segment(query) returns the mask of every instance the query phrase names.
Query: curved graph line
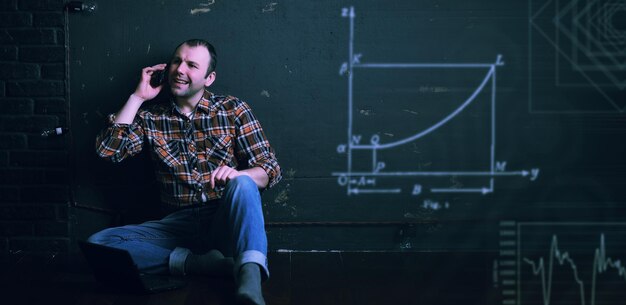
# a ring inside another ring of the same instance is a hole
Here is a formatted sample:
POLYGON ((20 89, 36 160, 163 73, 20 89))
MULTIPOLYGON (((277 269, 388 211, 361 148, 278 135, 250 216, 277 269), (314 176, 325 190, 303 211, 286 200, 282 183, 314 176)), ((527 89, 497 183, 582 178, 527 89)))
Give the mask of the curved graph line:
POLYGON ((394 147, 420 138, 432 132, 448 122, 462 111, 470 104, 473 102, 476 97, 482 90, 490 79, 494 72, 494 67, 492 64, 491 68, 480 85, 466 101, 453 112, 443 119, 427 129, 414 135, 404 139, 389 143, 385 144, 365 145, 354 145, 350 148, 357 149, 385 149, 394 147))

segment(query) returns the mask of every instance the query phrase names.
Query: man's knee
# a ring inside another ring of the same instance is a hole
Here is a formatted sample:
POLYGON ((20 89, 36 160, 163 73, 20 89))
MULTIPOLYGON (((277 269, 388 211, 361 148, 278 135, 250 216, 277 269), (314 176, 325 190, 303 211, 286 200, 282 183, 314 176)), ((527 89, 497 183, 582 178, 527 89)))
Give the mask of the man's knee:
POLYGON ((254 181, 253 179, 246 175, 241 175, 229 181, 226 187, 229 191, 230 190, 238 192, 258 192, 258 187, 254 181))
POLYGON ((230 180, 227 185, 225 191, 225 196, 221 197, 223 201, 233 208, 237 209, 239 207, 251 207, 260 206, 261 204, 260 192, 255 182, 249 176, 242 175, 230 180))
POLYGON ((111 235, 112 228, 108 228, 101 231, 95 233, 90 236, 87 240, 87 242, 95 244, 104 245, 108 244, 109 243, 114 239, 112 233, 111 235))

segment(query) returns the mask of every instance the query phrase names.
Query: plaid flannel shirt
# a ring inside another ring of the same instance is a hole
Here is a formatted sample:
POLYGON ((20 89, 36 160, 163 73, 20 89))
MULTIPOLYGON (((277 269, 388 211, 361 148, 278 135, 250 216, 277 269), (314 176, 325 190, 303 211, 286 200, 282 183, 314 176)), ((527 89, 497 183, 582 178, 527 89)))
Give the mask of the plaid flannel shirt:
POLYGON ((98 135, 96 141, 96 150, 99 156, 113 162, 120 162, 126 158, 140 153, 144 147, 149 147, 155 166, 156 176, 160 183, 161 199, 166 204, 178 207, 190 206, 202 202, 203 197, 209 200, 221 198, 224 187, 220 186, 210 189, 209 181, 211 173, 220 166, 225 165, 239 170, 254 167, 261 167, 269 177, 269 188, 281 180, 281 171, 272 148, 265 136, 259 122, 254 116, 246 103, 232 96, 219 96, 206 90, 191 119, 180 113, 173 100, 170 104, 156 104, 139 111, 132 124, 114 124, 115 114, 108 115, 109 125, 98 135))

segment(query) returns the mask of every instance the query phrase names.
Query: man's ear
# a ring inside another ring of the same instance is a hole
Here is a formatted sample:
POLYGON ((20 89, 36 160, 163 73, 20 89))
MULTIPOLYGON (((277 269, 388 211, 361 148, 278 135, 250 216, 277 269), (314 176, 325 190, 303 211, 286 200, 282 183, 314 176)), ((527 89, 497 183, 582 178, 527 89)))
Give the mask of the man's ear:
POLYGON ((216 73, 217 72, 213 71, 211 72, 210 72, 206 79, 204 87, 208 87, 215 81, 216 77, 216 73))

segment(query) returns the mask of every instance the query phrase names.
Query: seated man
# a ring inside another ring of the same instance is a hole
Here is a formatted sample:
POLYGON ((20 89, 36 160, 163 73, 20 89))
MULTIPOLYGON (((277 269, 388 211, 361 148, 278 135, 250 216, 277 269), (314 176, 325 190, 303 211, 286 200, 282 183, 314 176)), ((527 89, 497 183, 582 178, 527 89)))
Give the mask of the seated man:
POLYGON ((216 53, 212 45, 203 40, 192 39, 177 46, 170 63, 143 68, 139 84, 120 111, 109 117, 109 125, 98 135, 96 143, 98 156, 116 163, 138 154, 144 147, 150 150, 160 188, 161 198, 164 204, 172 208, 172 212, 163 219, 138 224, 106 229, 91 236, 87 241, 129 251, 141 272, 150 273, 233 275, 237 283, 237 300, 247 304, 264 304, 260 284, 270 276, 267 267, 267 243, 259 189, 274 186, 281 178, 281 169, 259 123, 246 103, 234 97, 214 94, 206 90, 215 80, 216 53), (173 98, 167 103, 159 103, 139 109, 143 103, 154 98, 167 85, 173 98), (151 85, 151 77, 158 72, 166 73, 168 83, 151 85))

